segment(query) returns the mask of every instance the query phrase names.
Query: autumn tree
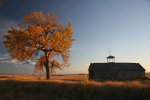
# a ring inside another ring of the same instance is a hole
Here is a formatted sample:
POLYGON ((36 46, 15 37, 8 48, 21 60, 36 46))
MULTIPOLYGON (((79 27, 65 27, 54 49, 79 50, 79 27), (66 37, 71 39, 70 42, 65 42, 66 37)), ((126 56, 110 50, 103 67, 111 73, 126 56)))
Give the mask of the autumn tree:
POLYGON ((50 72, 54 71, 56 67, 57 68, 61 69, 64 67, 68 65, 69 65, 69 57, 70 49, 74 40, 73 34, 74 34, 72 27, 72 25, 70 22, 66 27, 64 24, 60 23, 57 22, 58 18, 56 15, 52 14, 44 14, 41 12, 32 12, 25 16, 24 17, 25 21, 19 24, 17 29, 12 27, 4 37, 5 37, 4 45, 8 48, 8 51, 10 55, 13 59, 17 59, 20 62, 31 60, 38 59, 36 65, 35 63, 35 68, 38 70, 43 70, 45 67, 46 71, 46 79, 50 79, 50 72))

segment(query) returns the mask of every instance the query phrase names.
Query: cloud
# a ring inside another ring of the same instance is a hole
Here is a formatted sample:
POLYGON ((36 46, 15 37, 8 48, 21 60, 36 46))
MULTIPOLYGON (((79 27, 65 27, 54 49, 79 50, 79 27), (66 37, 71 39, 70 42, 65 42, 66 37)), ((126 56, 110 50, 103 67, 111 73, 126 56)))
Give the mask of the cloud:
POLYGON ((23 64, 19 62, 15 59, 11 59, 13 60, 4 61, 0 61, 0 63, 5 63, 18 64, 23 64))
POLYGON ((10 55, 8 54, 4 54, 5 57, 8 57, 10 55))
POLYGON ((37 63, 35 62, 30 62, 30 64, 35 65, 37 63))
POLYGON ((9 58, 8 57, 0 57, 0 60, 4 60, 9 58))
MULTIPOLYGON (((4 63, 17 64, 23 64, 23 62, 20 62, 16 59, 12 59, 10 60, 0 61, 0 63, 4 63)), ((36 65, 35 64, 37 63, 34 61, 29 60, 28 62, 27 60, 28 64, 36 65)), ((1 56, 0 60, 2 60, 6 58, 4 57, 2 58, 1 56)), ((8 59, 7 57, 6 59, 8 59)))
MULTIPOLYGON (((1 61, 0 62, 0 63, 4 63, 17 64, 24 64, 24 62, 20 62, 16 59, 11 59, 8 53, 7 54, 7 49, 5 48, 3 44, 4 38, 4 36, 7 32, 12 26, 16 28, 19 28, 17 27, 18 23, 18 22, 12 19, 9 19, 4 17, 0 15, 0 49, 1 47, 0 52, 0 60, 3 60, 1 61)), ((36 62, 34 61, 29 60, 28 63, 34 65, 35 65, 36 62)), ((1 0, 0 1, 1 3, 1 0)))
POLYGON ((37 63, 34 61, 29 60, 28 63, 34 65, 37 63))

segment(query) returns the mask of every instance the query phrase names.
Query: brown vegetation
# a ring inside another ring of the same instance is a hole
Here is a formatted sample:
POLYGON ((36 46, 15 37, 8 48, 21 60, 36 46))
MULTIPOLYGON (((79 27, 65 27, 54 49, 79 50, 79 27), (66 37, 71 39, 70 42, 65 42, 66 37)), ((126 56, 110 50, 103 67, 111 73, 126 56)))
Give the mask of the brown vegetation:
POLYGON ((147 73, 145 76, 150 79, 150 73, 147 73))
MULTIPOLYGON (((85 79, 88 76, 84 75, 66 75, 64 76, 51 76, 55 79, 51 80, 26 80, 22 81, 22 79, 20 80, 1 80, 0 83, 0 100, 8 100, 12 99, 19 100, 108 100, 135 100, 149 100, 150 92, 150 82, 149 80, 145 81, 111 81, 99 82, 89 81, 85 79), (64 80, 64 79, 68 79, 69 80, 64 80), (74 79, 76 80, 71 80, 74 79)), ((16 76, 19 77, 19 76, 20 75, 16 76)))

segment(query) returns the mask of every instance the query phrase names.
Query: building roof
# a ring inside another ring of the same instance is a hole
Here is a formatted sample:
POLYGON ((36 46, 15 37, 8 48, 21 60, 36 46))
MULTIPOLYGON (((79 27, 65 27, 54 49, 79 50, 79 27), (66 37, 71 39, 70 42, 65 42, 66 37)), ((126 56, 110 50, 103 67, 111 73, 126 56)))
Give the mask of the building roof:
POLYGON ((106 71, 145 71, 145 69, 138 63, 91 63, 89 67, 89 72, 91 70, 106 71))
POLYGON ((108 58, 112 59, 116 57, 113 56, 111 55, 106 58, 108 58))

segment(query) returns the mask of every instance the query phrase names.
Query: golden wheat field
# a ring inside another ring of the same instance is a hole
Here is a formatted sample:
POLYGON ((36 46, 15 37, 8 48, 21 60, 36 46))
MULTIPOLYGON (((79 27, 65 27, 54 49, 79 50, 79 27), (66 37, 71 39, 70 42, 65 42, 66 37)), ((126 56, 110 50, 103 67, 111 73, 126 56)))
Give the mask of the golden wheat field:
MULTIPOLYGON (((0 75, 0 100, 111 100, 149 100, 150 98, 150 81, 148 80, 144 80, 124 81, 105 81, 101 82, 89 81, 87 80, 88 76, 89 75, 59 75, 51 76, 51 80, 45 80, 45 76, 43 75, 38 76, 28 75, 0 75)), ((150 77, 150 73, 145 76, 150 77)))

